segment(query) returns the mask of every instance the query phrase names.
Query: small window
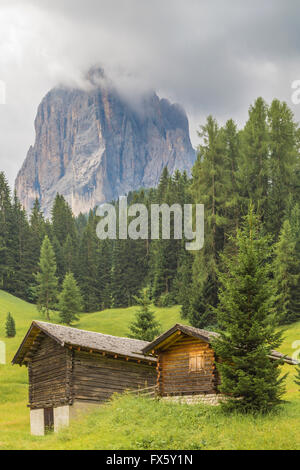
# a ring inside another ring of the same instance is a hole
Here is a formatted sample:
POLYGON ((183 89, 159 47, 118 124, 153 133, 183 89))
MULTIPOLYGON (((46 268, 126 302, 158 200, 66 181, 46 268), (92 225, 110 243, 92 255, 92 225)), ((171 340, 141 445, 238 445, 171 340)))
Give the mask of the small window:
POLYGON ((205 369, 205 358, 203 354, 190 354, 189 359, 189 372, 197 372, 205 369))

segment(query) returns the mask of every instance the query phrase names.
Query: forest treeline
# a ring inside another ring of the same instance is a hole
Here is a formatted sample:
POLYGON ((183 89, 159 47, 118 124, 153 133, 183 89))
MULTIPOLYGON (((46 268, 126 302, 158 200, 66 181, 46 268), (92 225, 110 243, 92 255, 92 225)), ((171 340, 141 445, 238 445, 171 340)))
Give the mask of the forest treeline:
POLYGON ((149 209, 152 203, 182 204, 201 203, 205 205, 205 242, 202 250, 193 252, 185 250, 185 240, 98 240, 95 229, 99 220, 95 211, 75 217, 62 195, 56 195, 50 219, 46 221, 37 200, 30 214, 26 214, 15 194, 12 194, 4 174, 0 172, 0 288, 28 301, 36 302, 36 277, 39 267, 41 245, 47 234, 55 254, 58 281, 61 286, 67 273, 73 273, 82 294, 85 311, 90 312, 112 307, 124 307, 132 305, 143 288, 147 287, 152 300, 156 305, 167 306, 177 303, 182 305, 182 316, 198 327, 207 327, 216 324, 215 308, 218 304, 218 272, 222 271, 222 254, 235 257, 234 238, 252 202, 264 231, 271 236, 272 275, 278 288, 277 310, 280 323, 289 323, 300 318, 300 159, 299 155, 300 131, 286 103, 275 100, 268 106, 261 97, 249 108, 249 117, 243 129, 238 129, 233 120, 229 120, 221 127, 211 115, 200 129, 198 155, 192 171, 192 177, 178 171, 171 175, 164 169, 157 188, 135 191, 128 194, 128 203, 144 203, 149 209))

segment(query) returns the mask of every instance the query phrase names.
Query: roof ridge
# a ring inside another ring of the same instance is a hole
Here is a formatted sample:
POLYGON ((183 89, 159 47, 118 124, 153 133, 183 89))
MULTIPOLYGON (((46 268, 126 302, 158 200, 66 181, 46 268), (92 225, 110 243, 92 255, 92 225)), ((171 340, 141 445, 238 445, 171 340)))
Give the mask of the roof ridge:
POLYGON ((79 331, 79 332, 90 333, 108 337, 115 338, 119 339, 120 338, 131 341, 137 342, 150 343, 147 341, 133 338, 129 338, 124 336, 119 336, 107 334, 95 331, 90 330, 86 330, 71 326, 63 325, 56 323, 45 322, 40 320, 33 320, 32 324, 33 323, 37 325, 40 323, 44 325, 55 326, 61 328, 69 329, 79 331))

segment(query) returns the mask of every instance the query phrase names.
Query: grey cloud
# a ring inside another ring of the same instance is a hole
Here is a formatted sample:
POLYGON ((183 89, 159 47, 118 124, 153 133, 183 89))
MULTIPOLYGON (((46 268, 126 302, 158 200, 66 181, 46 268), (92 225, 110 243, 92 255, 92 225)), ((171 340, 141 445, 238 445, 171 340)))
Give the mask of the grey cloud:
MULTIPOLYGON (((7 104, 0 107, 1 169, 5 170, 12 182, 34 137, 33 122, 37 106, 48 89, 58 83, 64 83, 83 86, 82 75, 92 64, 99 63, 129 100, 135 99, 137 94, 149 88, 157 90, 159 94, 182 104, 189 115, 192 140, 197 145, 196 128, 210 112, 223 122, 230 117, 235 118, 241 125, 246 118, 248 105, 260 94, 270 101, 274 96, 287 100, 290 106, 291 82, 300 77, 299 64, 300 38, 299 25, 300 3, 296 0, 265 0, 246 3, 239 0, 162 0, 33 0, 2 0, 0 10, 6 24, 6 35, 1 34, 3 28, 0 20, 0 78, 7 82, 7 104)), ((298 107, 293 107, 296 116, 300 116, 298 107)))

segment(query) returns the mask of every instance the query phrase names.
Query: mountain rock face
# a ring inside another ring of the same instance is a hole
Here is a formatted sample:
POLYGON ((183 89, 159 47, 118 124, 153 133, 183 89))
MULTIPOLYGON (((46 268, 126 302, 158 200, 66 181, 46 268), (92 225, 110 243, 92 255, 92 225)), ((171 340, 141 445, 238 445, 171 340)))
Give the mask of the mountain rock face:
POLYGON ((40 103, 35 121, 36 138, 34 146, 30 147, 25 161, 16 179, 15 187, 20 200, 26 209, 30 210, 36 198, 40 200, 41 206, 46 216, 50 215, 52 204, 57 193, 62 194, 70 204, 75 215, 85 212, 103 202, 108 202, 135 189, 142 187, 153 187, 158 183, 163 167, 167 165, 171 173, 177 169, 190 171, 195 159, 195 153, 190 142, 187 116, 182 108, 164 99, 160 99, 153 91, 144 96, 138 107, 132 107, 113 87, 98 85, 86 91, 78 89, 56 88, 50 91, 40 103))

